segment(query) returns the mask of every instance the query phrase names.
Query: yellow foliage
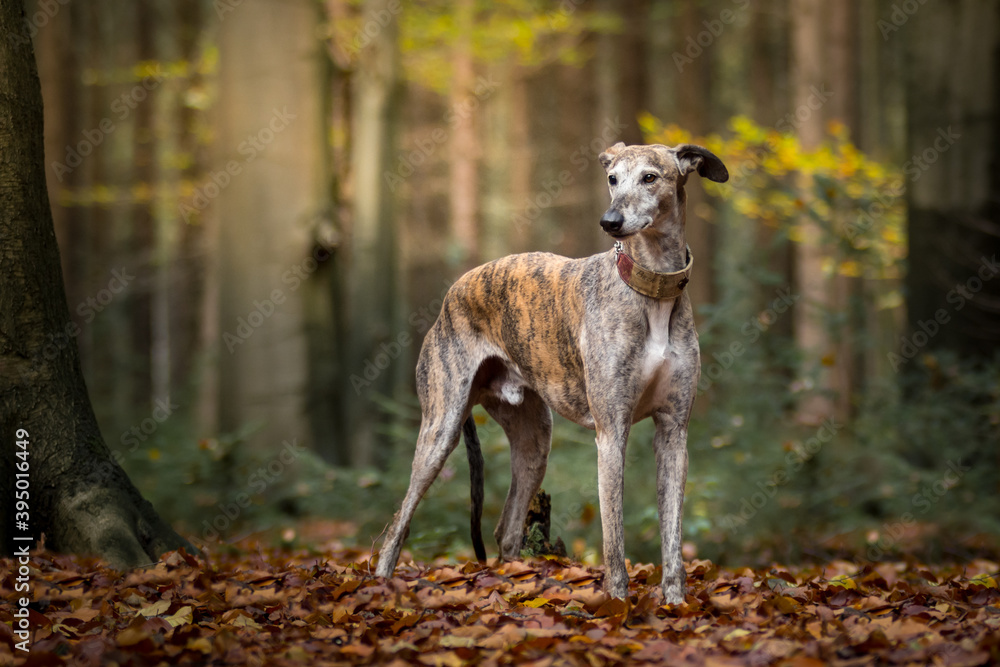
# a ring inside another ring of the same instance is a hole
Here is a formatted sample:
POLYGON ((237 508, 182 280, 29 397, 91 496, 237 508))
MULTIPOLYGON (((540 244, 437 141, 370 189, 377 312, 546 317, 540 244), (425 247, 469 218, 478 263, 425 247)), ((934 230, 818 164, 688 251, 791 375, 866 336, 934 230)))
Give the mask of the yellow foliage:
POLYGON ((863 275, 862 267, 860 263, 854 260, 846 260, 841 262, 839 269, 840 274, 851 277, 859 277, 863 275))
MULTIPOLYGON (((705 146, 718 155, 729 168, 732 178, 723 185, 707 184, 706 191, 729 202, 737 213, 762 224, 780 229, 794 242, 804 242, 803 223, 816 224, 823 230, 821 249, 828 253, 828 261, 823 264, 828 275, 838 274, 875 279, 897 279, 906 253, 905 216, 902 190, 903 178, 899 169, 879 162, 866 155, 850 141, 848 128, 841 122, 828 123, 826 137, 817 147, 805 150, 796 135, 762 127, 746 116, 734 116, 729 123, 729 133, 697 137, 674 125, 664 125, 649 113, 640 116, 640 125, 648 142, 666 144, 695 143, 705 146)), ((887 296, 883 303, 894 304, 896 300, 887 296)))

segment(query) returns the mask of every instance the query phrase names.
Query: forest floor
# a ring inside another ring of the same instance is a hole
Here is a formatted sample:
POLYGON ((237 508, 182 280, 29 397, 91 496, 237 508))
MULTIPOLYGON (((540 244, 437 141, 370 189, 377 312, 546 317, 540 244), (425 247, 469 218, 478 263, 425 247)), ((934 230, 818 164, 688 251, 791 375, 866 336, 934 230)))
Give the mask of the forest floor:
POLYGON ((330 542, 309 550, 267 547, 248 541, 234 547, 218 547, 198 556, 172 552, 156 566, 123 574, 108 569, 91 559, 36 552, 29 570, 28 651, 18 649, 18 562, 0 559, 0 665, 269 665, 418 664, 441 667, 475 664, 578 665, 582 667, 623 664, 720 665, 985 665, 1000 662, 1000 594, 997 562, 978 560, 959 566, 926 566, 913 562, 887 562, 863 568, 842 560, 821 566, 724 569, 702 559, 687 562, 688 594, 682 606, 659 605, 659 566, 631 564, 631 594, 628 601, 609 599, 600 589, 602 569, 555 558, 483 565, 443 560, 428 564, 403 563, 390 581, 372 577, 369 552, 330 542))

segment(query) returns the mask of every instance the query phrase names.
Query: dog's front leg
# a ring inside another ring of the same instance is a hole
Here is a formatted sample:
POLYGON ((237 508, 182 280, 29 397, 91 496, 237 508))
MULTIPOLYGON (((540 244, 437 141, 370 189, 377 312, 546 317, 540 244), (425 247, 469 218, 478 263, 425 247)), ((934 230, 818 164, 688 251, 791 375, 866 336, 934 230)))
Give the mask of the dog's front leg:
POLYGON ((654 417, 655 427, 654 446, 657 463, 658 506, 660 527, 662 563, 663 573, 661 587, 665 604, 679 604, 685 600, 686 576, 682 555, 682 525, 683 503, 688 463, 686 423, 680 423, 672 414, 658 413, 654 417))
POLYGON ((625 562, 623 515, 625 450, 629 429, 628 422, 613 427, 605 429, 598 427, 596 440, 598 455, 598 486, 603 538, 603 549, 605 570, 604 589, 612 598, 627 599, 629 580, 625 562))

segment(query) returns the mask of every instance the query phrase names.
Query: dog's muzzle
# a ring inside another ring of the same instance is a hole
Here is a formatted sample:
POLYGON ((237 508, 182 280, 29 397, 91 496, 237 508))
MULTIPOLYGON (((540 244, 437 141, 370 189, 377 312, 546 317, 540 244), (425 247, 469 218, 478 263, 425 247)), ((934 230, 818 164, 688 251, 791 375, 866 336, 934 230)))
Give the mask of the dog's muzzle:
POLYGON ((624 223, 624 217, 621 212, 614 209, 608 209, 603 215, 600 221, 600 223, 604 231, 612 235, 617 234, 621 231, 624 223))

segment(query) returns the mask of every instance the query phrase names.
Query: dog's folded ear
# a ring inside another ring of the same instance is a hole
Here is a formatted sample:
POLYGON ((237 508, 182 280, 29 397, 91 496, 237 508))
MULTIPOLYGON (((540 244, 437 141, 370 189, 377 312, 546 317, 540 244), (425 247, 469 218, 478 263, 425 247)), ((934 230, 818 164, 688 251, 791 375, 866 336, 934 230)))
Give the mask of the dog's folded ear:
POLYGON ((700 176, 719 183, 726 182, 729 177, 728 171, 721 159, 705 148, 694 144, 680 144, 672 149, 676 156, 682 175, 686 175, 696 170, 700 176))
POLYGON ((599 155, 599 160, 603 167, 603 168, 607 169, 613 160, 614 156, 618 154, 622 150, 627 147, 624 142, 618 142, 599 155))

